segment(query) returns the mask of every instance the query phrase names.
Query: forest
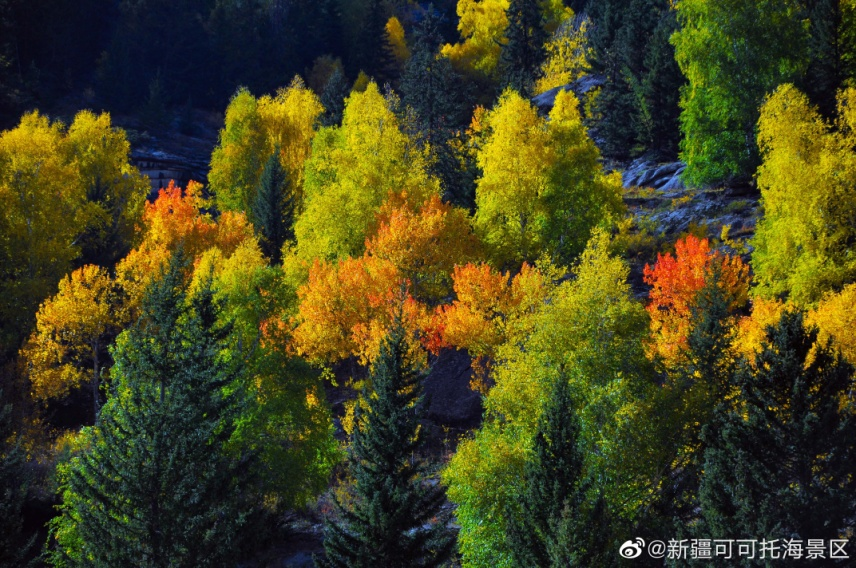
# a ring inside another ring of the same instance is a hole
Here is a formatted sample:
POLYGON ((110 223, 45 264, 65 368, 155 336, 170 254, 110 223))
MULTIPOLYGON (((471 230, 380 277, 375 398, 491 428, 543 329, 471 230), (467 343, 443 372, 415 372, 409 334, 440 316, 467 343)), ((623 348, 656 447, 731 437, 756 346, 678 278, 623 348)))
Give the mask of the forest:
POLYGON ((648 566, 853 566, 856 513, 856 0, 325 0, 0 0, 0 567, 145 567, 534 568, 648 566), (139 144, 204 138, 203 115, 217 121, 206 179, 153 185, 131 153, 139 144), (465 392, 478 402, 475 421, 454 423, 428 415, 453 375, 441 362, 463 360, 465 392), (711 208, 679 209, 709 195, 741 224, 713 222, 711 208), (644 182, 666 165, 680 174, 669 192, 644 182), (677 230, 656 221, 689 210, 693 216, 677 230), (627 172, 642 162, 653 169, 631 184, 627 172))

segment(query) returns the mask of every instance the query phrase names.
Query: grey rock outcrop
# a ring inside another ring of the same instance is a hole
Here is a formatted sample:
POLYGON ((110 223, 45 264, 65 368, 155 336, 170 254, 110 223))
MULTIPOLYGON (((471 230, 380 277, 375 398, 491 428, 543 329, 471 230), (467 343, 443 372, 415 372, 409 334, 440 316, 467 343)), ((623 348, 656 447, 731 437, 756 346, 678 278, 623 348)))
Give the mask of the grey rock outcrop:
POLYGON ((687 189, 681 177, 687 165, 681 162, 675 162, 660 164, 641 158, 632 162, 627 167, 622 175, 623 184, 625 188, 642 187, 649 187, 667 192, 679 192, 687 189))
POLYGON ((572 91, 580 100, 588 92, 605 84, 605 76, 596 74, 590 74, 582 77, 576 81, 562 86, 551 89, 530 99, 542 114, 548 114, 555 104, 555 98, 560 91, 572 91))

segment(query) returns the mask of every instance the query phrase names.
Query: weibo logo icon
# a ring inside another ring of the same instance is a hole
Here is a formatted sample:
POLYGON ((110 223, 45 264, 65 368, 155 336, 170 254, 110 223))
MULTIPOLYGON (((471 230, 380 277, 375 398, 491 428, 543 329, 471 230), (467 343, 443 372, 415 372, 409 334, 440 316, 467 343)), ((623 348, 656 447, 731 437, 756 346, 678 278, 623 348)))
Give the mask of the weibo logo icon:
POLYGON ((637 539, 627 541, 620 547, 619 554, 626 559, 633 559, 638 558, 642 553, 646 542, 641 538, 635 538, 637 539))

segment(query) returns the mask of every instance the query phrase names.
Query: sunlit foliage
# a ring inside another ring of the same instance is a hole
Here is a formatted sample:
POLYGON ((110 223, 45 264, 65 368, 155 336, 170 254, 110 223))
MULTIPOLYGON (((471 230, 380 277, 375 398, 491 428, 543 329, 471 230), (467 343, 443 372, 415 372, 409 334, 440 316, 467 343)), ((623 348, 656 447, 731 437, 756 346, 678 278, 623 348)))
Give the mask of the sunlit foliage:
POLYGON ((590 70, 590 63, 592 56, 592 50, 588 43, 588 35, 591 22, 588 18, 574 18, 563 21, 545 45, 547 58, 542 67, 542 77, 536 81, 535 93, 542 93, 551 89, 569 84, 578 79, 590 70))
POLYGON ((274 96, 265 95, 257 100, 248 90, 241 89, 234 96, 227 109, 224 129, 220 132, 220 142, 212 156, 209 177, 210 189, 216 196, 217 205, 221 210, 250 212, 266 161, 278 147, 280 164, 288 176, 296 203, 302 203, 304 163, 308 157, 317 122, 323 110, 319 98, 296 77, 287 88, 282 89, 274 96))
POLYGON ((690 235, 676 243, 674 256, 670 254, 659 254, 655 266, 645 266, 645 281, 653 287, 649 295, 650 303, 647 308, 651 316, 653 339, 653 351, 668 362, 675 362, 685 347, 690 329, 693 308, 696 304, 698 294, 716 272, 717 284, 726 295, 729 310, 733 312, 745 305, 748 297, 748 268, 738 256, 725 255, 717 251, 711 251, 709 241, 690 235))
POLYGON ((17 349, 19 341, 29 332, 33 316, 39 304, 55 291, 58 281, 71 270, 73 261, 81 255, 92 262, 111 263, 133 243, 133 228, 139 218, 148 184, 128 162, 128 143, 123 132, 112 127, 109 114, 96 115, 85 111, 79 113, 69 129, 35 112, 24 115, 15 129, 0 133, 0 250, 0 341, 4 349, 17 349))
POLYGON ((419 147, 400 128, 399 121, 376 86, 372 81, 364 92, 353 92, 347 100, 341 127, 321 128, 313 143, 311 156, 306 165, 305 205, 295 224, 298 257, 310 261, 315 258, 329 260, 362 254, 366 238, 376 226, 376 215, 383 203, 391 196, 404 195, 408 202, 418 206, 432 194, 439 194, 439 183, 428 174, 428 153, 419 147))
POLYGON ((129 323, 121 291, 104 268, 88 265, 73 272, 59 283, 59 293, 42 304, 36 316, 36 329, 21 353, 26 361, 33 395, 37 401, 64 397, 72 390, 86 384, 90 386, 93 403, 93 421, 97 417, 101 395, 99 391, 102 379, 111 362, 107 348, 123 326, 129 323))
POLYGON ((791 85, 785 85, 776 91, 763 106, 759 123, 759 143, 764 160, 758 172, 758 181, 765 213, 758 225, 754 241, 755 251, 752 258, 758 294, 767 297, 786 297, 797 305, 810 306, 819 301, 825 292, 836 290, 856 279, 856 259, 852 252, 852 244, 856 238, 856 193, 853 189, 856 179, 856 90, 851 88, 840 93, 837 128, 831 129, 804 95, 791 85))
POLYGON ((474 222, 477 232, 491 251, 496 263, 502 266, 518 266, 523 262, 534 262, 544 253, 557 263, 568 264, 581 252, 596 226, 618 218, 624 211, 621 195, 621 180, 617 174, 605 174, 599 161, 599 153, 583 125, 575 95, 560 91, 548 120, 539 116, 535 108, 513 91, 506 91, 485 118, 486 132, 476 158, 483 174, 477 181, 476 199, 477 211, 474 222))
POLYGON ((531 316, 548 297, 552 289, 551 281, 552 271, 548 268, 543 271, 524 263, 520 272, 512 278, 510 274, 502 274, 486 264, 468 264, 455 267, 453 277, 456 300, 452 304, 438 307, 433 324, 435 349, 441 346, 450 346, 467 350, 474 358, 472 387, 485 393, 489 387, 489 372, 500 345, 515 338, 525 337, 531 316))
POLYGON ((389 202, 382 207, 378 215, 379 224, 376 234, 366 240, 366 254, 390 261, 397 269, 401 277, 410 283, 414 296, 424 302, 437 303, 449 297, 452 292, 452 275, 454 267, 478 259, 481 252, 480 244, 472 231, 466 211, 443 202, 436 193, 416 209, 405 197, 400 199, 400 205, 389 202))
POLYGON ((636 464, 628 463, 624 454, 633 446, 635 400, 646 389, 638 377, 646 371, 644 341, 647 316, 641 305, 632 299, 626 280, 628 269, 621 260, 608 255, 608 238, 602 234, 595 237, 574 272, 576 278, 561 284, 551 292, 551 299, 529 314, 528 333, 503 343, 497 350, 496 385, 485 398, 486 420, 474 439, 463 441, 444 474, 461 528, 459 540, 464 566, 514 566, 505 533, 505 512, 514 509, 521 483, 525 464, 544 403, 558 374, 568 377, 580 413, 583 450, 589 454, 590 467, 598 467, 610 481, 610 492, 621 492, 621 501, 628 504, 639 498, 639 488, 631 482, 636 464), (589 453, 596 445, 603 450, 589 453))
POLYGON ((806 319, 808 325, 817 326, 819 330, 818 339, 822 344, 831 339, 834 347, 841 350, 842 355, 852 363, 856 365, 856 283, 847 286, 840 292, 826 295, 819 303, 816 309, 809 313, 806 319))
POLYGON ((688 81, 681 93, 681 126, 683 137, 680 146, 682 159, 689 165, 685 176, 694 183, 706 183, 730 178, 751 176, 759 162, 755 138, 758 110, 766 95, 782 83, 794 80, 804 70, 807 60, 805 55, 806 27, 801 15, 801 3, 796 0, 680 0, 674 3, 681 28, 672 36, 676 59, 688 81))
POLYGON ((216 221, 205 211, 210 203, 203 197, 201 185, 191 182, 185 190, 171 183, 168 187, 160 191, 158 197, 154 202, 146 203, 142 221, 142 239, 140 245, 129 253, 116 267, 117 279, 127 294, 130 310, 139 305, 146 288, 179 247, 187 257, 194 259, 210 248, 216 246, 225 254, 231 254, 244 240, 255 239, 253 231, 244 214, 229 211, 222 213, 216 221))
MULTIPOLYGON (((505 31, 508 25, 507 12, 509 5, 508 0, 459 0, 457 4, 457 13, 459 17, 458 29, 462 39, 461 43, 443 45, 441 55, 448 57, 459 71, 491 78, 495 78, 498 68, 501 50, 505 40, 505 31)), ((563 22, 574 15, 571 10, 555 0, 545 0, 539 3, 547 31, 552 32, 563 22)))

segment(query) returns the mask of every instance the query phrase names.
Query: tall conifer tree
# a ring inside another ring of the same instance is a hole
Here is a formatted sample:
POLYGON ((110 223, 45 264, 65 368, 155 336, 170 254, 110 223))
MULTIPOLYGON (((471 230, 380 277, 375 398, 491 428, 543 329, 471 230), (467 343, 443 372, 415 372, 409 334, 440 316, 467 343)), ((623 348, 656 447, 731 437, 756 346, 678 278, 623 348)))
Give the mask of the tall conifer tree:
POLYGON ((5 404, 4 392, 0 388, 0 568, 17 568, 30 565, 27 560, 32 554, 35 542, 35 537, 28 538, 24 530, 23 521, 23 508, 27 495, 28 481, 25 469, 25 456, 23 451, 15 441, 11 404, 5 404))
POLYGON ((610 527, 605 501, 596 494, 585 472, 585 458, 579 447, 580 428, 569 382, 561 373, 554 384, 551 396, 540 420, 534 442, 533 455, 525 466, 525 485, 521 500, 521 511, 518 516, 509 511, 508 537, 517 566, 524 568, 536 568, 578 566, 602 566, 598 561, 610 543, 610 527))
POLYGON ((325 110, 321 118, 321 122, 322 126, 337 126, 341 125, 345 103, 343 102, 349 93, 349 87, 347 79, 340 68, 336 67, 328 80, 320 99, 320 101, 325 110))
POLYGON ((436 56, 442 38, 440 31, 441 17, 429 9, 414 31, 414 45, 412 55, 406 62, 400 85, 404 105, 413 111, 421 140, 429 145, 435 159, 432 165, 433 172, 441 179, 445 192, 445 199, 470 210, 474 207, 474 191, 473 182, 462 169, 459 158, 448 145, 456 129, 460 129, 467 120, 466 103, 469 94, 461 78, 453 68, 448 58, 436 56))
POLYGON ((548 38, 543 25, 543 17, 537 0, 511 0, 507 11, 508 25, 505 32, 506 42, 502 48, 501 55, 502 77, 503 86, 509 86, 525 97, 532 96, 534 82, 538 78, 546 53, 544 45, 548 38))
POLYGON ((454 545, 454 536, 446 526, 447 516, 440 511, 445 497, 442 488, 425 483, 424 469, 414 458, 423 443, 419 423, 422 405, 420 375, 409 360, 406 334, 399 316, 373 364, 371 376, 372 392, 364 392, 363 403, 355 411, 355 429, 351 451, 351 465, 354 478, 354 506, 345 508, 337 503, 342 521, 327 523, 324 544, 327 558, 319 562, 320 567, 361 568, 402 568, 439 566, 450 556, 454 545))
POLYGON ((62 471, 62 515, 52 522, 52 537, 58 542, 48 555, 53 566, 117 567, 128 566, 159 568, 222 566, 234 561, 241 550, 242 528, 252 507, 244 500, 246 461, 227 454, 226 446, 235 429, 242 396, 234 381, 236 370, 219 356, 227 330, 216 325, 216 309, 211 290, 206 287, 187 302, 181 283, 182 262, 174 257, 168 272, 147 293, 140 322, 120 337, 114 353, 116 390, 102 410, 95 427, 87 433, 84 448, 62 471))
POLYGON ((293 238, 294 205, 294 196, 290 188, 289 179, 280 162, 279 155, 279 147, 277 147, 266 163, 260 179, 253 208, 253 217, 257 232, 261 233, 261 243, 262 249, 273 265, 281 264, 281 249, 286 241, 293 238))
POLYGON ((777 325, 767 329, 768 340, 752 365, 744 365, 735 378, 740 391, 738 403, 733 406, 726 401, 719 406, 716 419, 704 429, 702 437, 707 446, 700 497, 705 538, 753 538, 760 534, 801 539, 835 539, 854 527, 853 512, 856 502, 856 482, 853 475, 853 464, 856 459, 856 416, 853 411, 854 369, 827 345, 817 343, 817 329, 804 329, 802 313, 786 311, 777 325))

